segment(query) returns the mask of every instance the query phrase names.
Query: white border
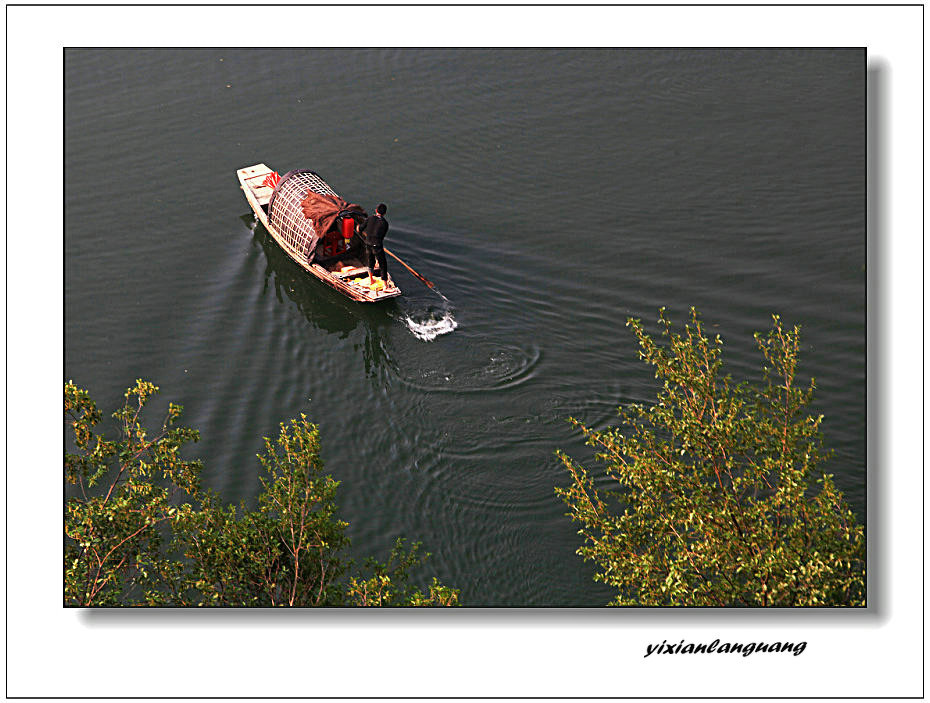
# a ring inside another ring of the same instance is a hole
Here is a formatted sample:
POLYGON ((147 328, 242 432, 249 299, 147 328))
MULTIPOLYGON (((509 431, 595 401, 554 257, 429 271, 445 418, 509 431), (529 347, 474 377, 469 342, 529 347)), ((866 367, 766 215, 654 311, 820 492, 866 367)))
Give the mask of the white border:
POLYGON ((923 557, 922 406, 916 391, 922 384, 923 64, 922 7, 264 7, 7 7, 8 229, 9 274, 7 410, 12 443, 7 470, 7 693, 12 696, 582 696, 919 696, 922 692, 923 557), (885 75, 888 155, 882 234, 888 238, 888 300, 877 313, 889 314, 886 372, 892 395, 881 422, 888 429, 885 450, 872 470, 887 476, 885 504, 892 506, 887 609, 855 618, 776 612, 742 618, 659 611, 639 615, 619 612, 469 611, 446 614, 275 613, 157 613, 122 619, 97 618, 61 608, 61 506, 60 429, 62 322, 62 250, 42 246, 54 233, 35 229, 55 219, 35 216, 62 202, 60 187, 36 193, 22 186, 28 174, 53 173, 62 161, 62 46, 303 46, 318 26, 358 27, 354 42, 362 46, 864 46, 885 75), (685 638, 706 641, 790 638, 810 641, 806 653, 796 658, 643 657, 646 643, 685 638))

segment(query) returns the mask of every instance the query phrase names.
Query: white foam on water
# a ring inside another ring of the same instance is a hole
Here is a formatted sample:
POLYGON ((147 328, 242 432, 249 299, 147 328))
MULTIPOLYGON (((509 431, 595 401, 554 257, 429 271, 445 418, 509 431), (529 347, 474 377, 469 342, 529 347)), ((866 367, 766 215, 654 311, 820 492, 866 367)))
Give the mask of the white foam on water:
POLYGON ((456 329, 458 324, 450 310, 447 310, 439 317, 431 313, 426 319, 416 320, 406 314, 403 319, 408 328, 416 338, 422 341, 431 341, 441 335, 449 333, 456 329))

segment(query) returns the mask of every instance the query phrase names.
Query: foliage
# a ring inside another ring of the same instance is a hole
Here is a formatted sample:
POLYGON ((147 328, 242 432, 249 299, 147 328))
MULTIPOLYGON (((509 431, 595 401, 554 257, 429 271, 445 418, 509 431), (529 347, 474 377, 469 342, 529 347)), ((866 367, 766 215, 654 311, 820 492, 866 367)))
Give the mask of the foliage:
POLYGON ((119 437, 115 440, 106 440, 93 430, 103 417, 87 393, 69 382, 65 387, 65 412, 73 429, 76 454, 65 453, 65 472, 68 482, 77 486, 79 493, 67 499, 65 525, 65 598, 67 603, 78 605, 113 605, 129 599, 152 604, 163 602, 177 574, 177 564, 163 553, 164 526, 178 513, 177 498, 188 498, 198 492, 200 462, 182 460, 179 449, 187 442, 200 439, 195 430, 173 427, 181 412, 180 406, 169 404, 166 418, 159 433, 150 438, 140 422, 140 414, 147 401, 158 389, 151 384, 140 380, 125 393, 125 405, 112 415, 118 425, 119 437))
POLYGON ((426 594, 408 584, 409 570, 428 558, 429 554, 419 555, 420 543, 413 544, 408 552, 404 550, 404 538, 398 538, 387 563, 382 563, 370 558, 365 566, 373 573, 367 578, 351 577, 347 593, 352 604, 360 606, 379 606, 403 604, 421 606, 450 606, 458 604, 458 592, 454 589, 444 586, 434 577, 426 594))
POLYGON ((796 387, 800 329, 785 330, 777 315, 768 335, 754 335, 765 362, 762 383, 733 385, 730 377, 721 375, 722 338, 707 339, 698 313, 692 307, 691 320, 682 333, 674 332, 662 308, 659 321, 668 346, 662 346, 647 334, 639 320, 627 320, 638 341, 641 359, 653 366, 661 386, 655 405, 632 404, 619 408, 622 427, 598 431, 571 420, 598 451, 596 458, 606 466, 606 480, 596 482, 585 469, 560 452, 560 456, 572 479, 569 488, 556 488, 585 542, 577 553, 597 565, 596 579, 618 589, 613 605, 778 606, 865 605, 865 546, 863 533, 830 476, 817 470, 825 456, 820 429, 822 418, 806 414, 816 386, 796 387))
POLYGON ((193 565, 193 587, 207 601, 219 605, 286 605, 303 607, 335 604, 340 601, 337 580, 347 568, 342 553, 350 542, 344 533, 348 523, 336 518, 335 496, 338 483, 324 472, 320 458, 318 430, 302 416, 288 425, 282 423, 277 441, 265 440, 265 454, 258 457, 265 474, 260 479, 263 487, 256 511, 244 511, 239 518, 235 507, 224 507, 214 495, 205 495, 202 509, 187 511, 178 517, 179 544, 193 565))
POLYGON ((140 417, 146 402, 159 390, 150 383, 139 381, 126 394, 126 405, 114 414, 121 431, 116 439, 108 440, 94 430, 102 417, 87 392, 69 382, 65 387, 65 411, 73 430, 76 453, 65 453, 66 479, 76 487, 65 504, 65 598, 67 605, 217 605, 221 606, 456 605, 459 593, 435 580, 425 594, 410 584, 410 569, 427 557, 418 555, 418 544, 407 554, 400 539, 386 566, 370 559, 375 574, 366 579, 359 574, 344 579, 353 562, 344 555, 351 541, 344 533, 348 524, 337 517, 335 499, 338 482, 325 473, 319 456, 319 430, 303 416, 281 425, 276 441, 265 439, 265 453, 259 456, 262 489, 256 511, 224 505, 218 496, 199 487, 201 462, 183 460, 179 454, 184 443, 200 439, 197 431, 173 427, 182 409, 171 403, 162 430, 150 440, 140 417))

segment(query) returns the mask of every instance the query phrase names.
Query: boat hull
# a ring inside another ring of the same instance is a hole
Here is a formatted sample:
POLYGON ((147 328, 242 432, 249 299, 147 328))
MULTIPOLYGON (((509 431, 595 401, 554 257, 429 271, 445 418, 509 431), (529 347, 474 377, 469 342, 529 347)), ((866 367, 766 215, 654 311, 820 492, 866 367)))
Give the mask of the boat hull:
POLYGON ((342 266, 335 264, 333 268, 306 259, 302 254, 293 249, 270 222, 265 208, 268 204, 273 189, 263 183, 272 170, 263 163, 237 170, 237 176, 246 198, 256 218, 265 228, 276 242, 288 255, 297 264, 312 276, 356 302, 368 303, 381 302, 402 295, 402 291, 392 282, 390 289, 374 290, 360 282, 367 278, 367 270, 360 266, 360 262, 348 263, 342 266))

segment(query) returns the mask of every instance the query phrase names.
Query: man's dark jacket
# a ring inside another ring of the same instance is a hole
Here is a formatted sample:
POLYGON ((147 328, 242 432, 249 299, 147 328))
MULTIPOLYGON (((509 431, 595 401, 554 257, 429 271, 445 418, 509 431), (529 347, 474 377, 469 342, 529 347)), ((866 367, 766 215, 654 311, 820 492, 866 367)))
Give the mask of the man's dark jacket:
POLYGON ((382 248, 384 239, 389 227, 388 223, 383 216, 372 215, 368 219, 365 225, 364 232, 364 238, 369 246, 376 249, 382 248))

